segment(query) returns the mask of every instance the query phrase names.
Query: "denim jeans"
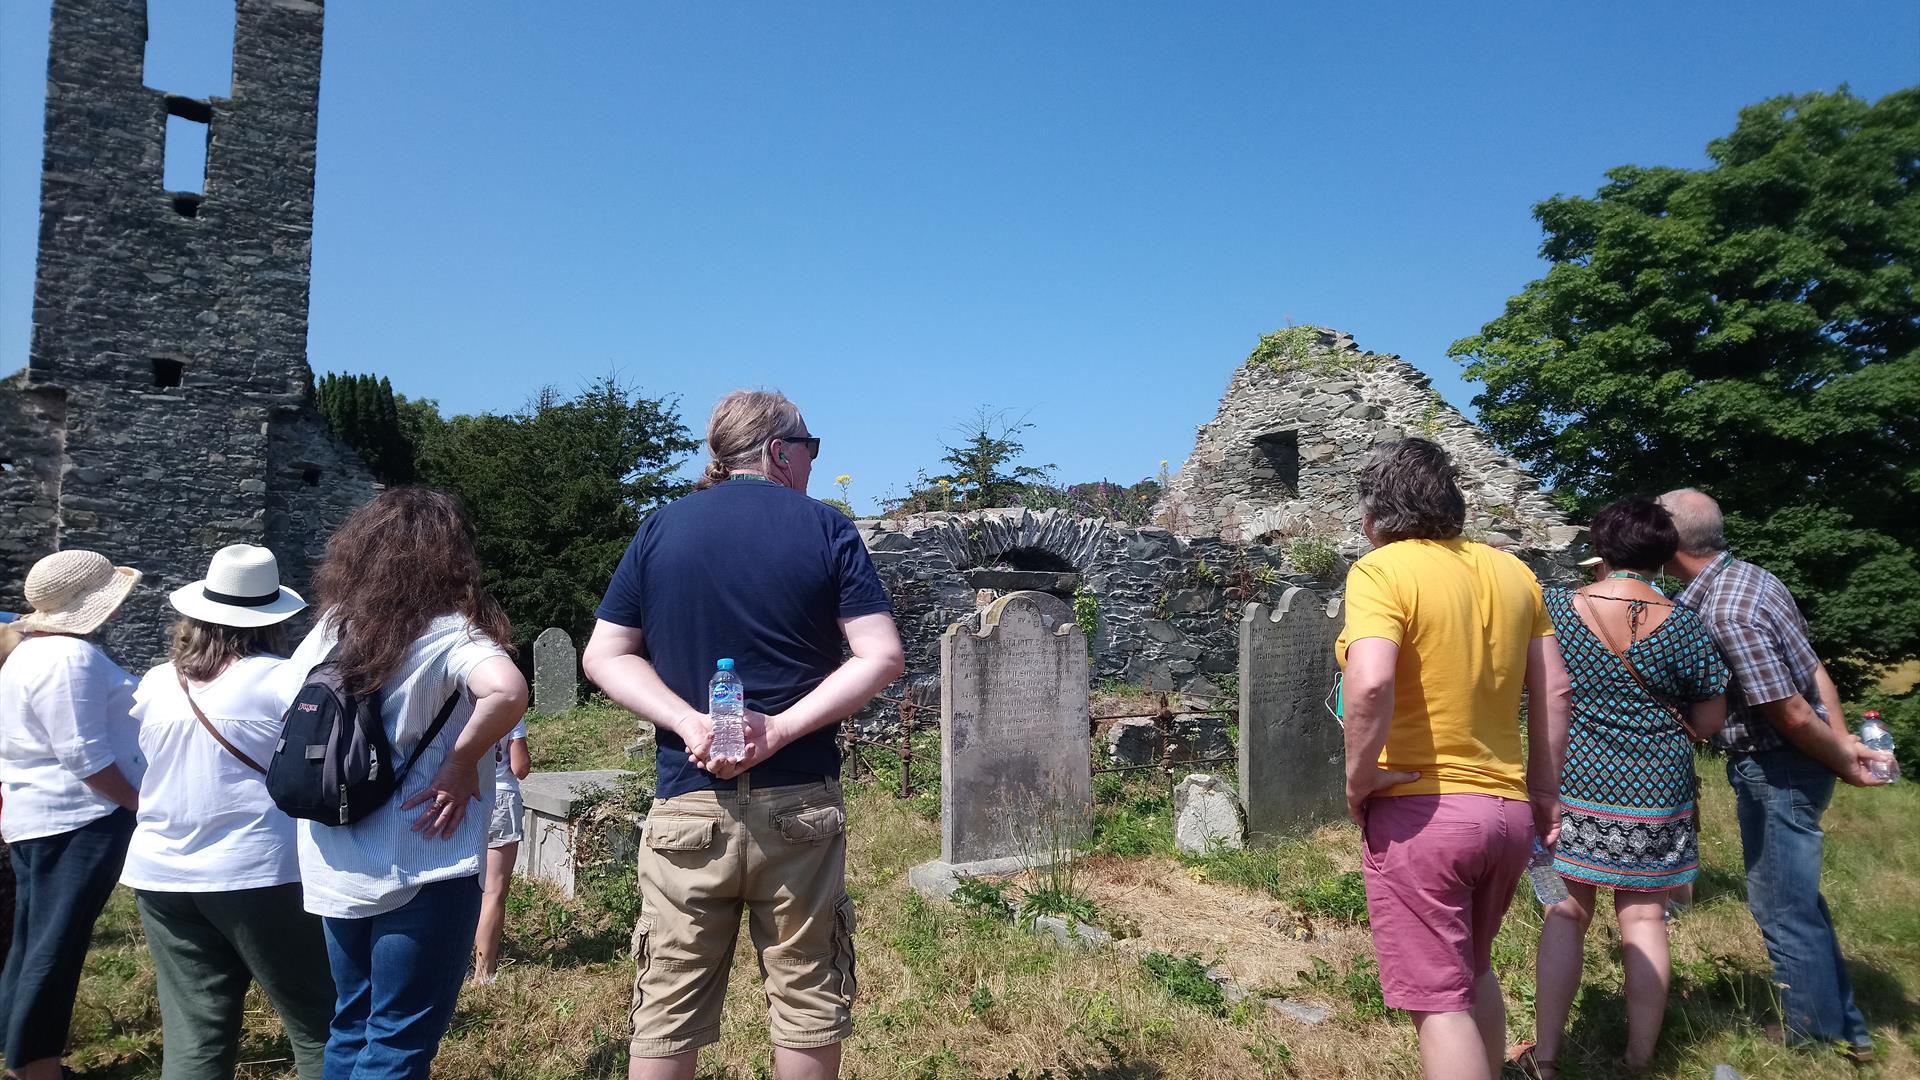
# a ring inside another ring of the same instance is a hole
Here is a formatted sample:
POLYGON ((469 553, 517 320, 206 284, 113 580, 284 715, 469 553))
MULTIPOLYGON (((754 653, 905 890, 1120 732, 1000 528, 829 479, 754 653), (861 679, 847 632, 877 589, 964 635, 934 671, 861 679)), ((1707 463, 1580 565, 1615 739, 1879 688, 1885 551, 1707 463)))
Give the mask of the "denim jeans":
POLYGON ((336 988, 337 1002, 325 1055, 324 1080, 426 1080, 440 1041, 448 1029, 466 970, 478 918, 481 890, 479 877, 472 875, 422 886, 410 902, 392 911, 362 919, 323 919, 328 957, 336 988))
POLYGON ((1791 748, 1730 755, 1726 771, 1736 795, 1750 909, 1760 927, 1779 985, 1788 1041, 1826 1040, 1862 1046, 1871 1044, 1866 1022, 1856 1005, 1827 904, 1820 894, 1823 836, 1819 822, 1831 798, 1836 777, 1829 769, 1791 748))
POLYGON ((0 980, 0 1024, 4 1025, 6 1066, 12 1068, 62 1055, 94 926, 117 882, 135 822, 132 811, 120 809, 69 832, 12 843, 9 854, 16 877, 14 935, 0 980))

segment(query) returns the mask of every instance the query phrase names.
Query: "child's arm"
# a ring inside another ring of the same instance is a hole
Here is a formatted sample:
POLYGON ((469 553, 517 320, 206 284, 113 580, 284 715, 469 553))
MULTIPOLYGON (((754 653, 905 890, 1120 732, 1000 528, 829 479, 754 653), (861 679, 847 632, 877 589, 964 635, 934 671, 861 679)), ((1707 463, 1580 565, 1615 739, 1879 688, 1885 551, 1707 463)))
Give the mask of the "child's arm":
POLYGON ((525 779, 530 773, 530 756, 526 738, 513 738, 509 742, 509 758, 508 762, 511 773, 518 779, 525 779))

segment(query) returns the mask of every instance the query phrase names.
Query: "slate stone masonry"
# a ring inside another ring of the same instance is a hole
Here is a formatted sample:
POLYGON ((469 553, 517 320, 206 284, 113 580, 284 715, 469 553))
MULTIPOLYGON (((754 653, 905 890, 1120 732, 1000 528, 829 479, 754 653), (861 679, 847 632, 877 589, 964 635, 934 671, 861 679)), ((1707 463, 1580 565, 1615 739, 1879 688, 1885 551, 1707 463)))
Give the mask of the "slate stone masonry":
POLYGON ((305 355, 323 9, 319 0, 237 0, 231 96, 195 101, 142 85, 146 26, 145 0, 54 0, 50 41, 40 239, 29 364, 0 385, 0 608, 23 609, 22 582, 33 560, 56 549, 93 548, 146 574, 124 612, 102 632, 104 646, 122 664, 138 671, 166 653, 167 591, 201 575, 212 552, 231 542, 265 544, 276 551, 286 583, 303 590, 333 528, 376 487, 355 453, 329 437, 311 403, 312 376, 305 355), (162 173, 168 115, 209 124, 205 188, 200 196, 164 191, 162 173))

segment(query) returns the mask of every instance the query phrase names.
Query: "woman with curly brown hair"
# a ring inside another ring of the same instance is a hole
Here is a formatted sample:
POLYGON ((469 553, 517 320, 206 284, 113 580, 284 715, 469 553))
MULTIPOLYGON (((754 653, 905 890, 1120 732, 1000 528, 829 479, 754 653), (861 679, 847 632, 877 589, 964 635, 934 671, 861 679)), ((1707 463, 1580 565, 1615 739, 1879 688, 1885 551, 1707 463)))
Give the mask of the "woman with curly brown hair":
POLYGON ((424 1078, 453 1012, 478 918, 491 796, 490 751, 524 714, 528 687, 504 648, 511 636, 506 616, 483 588, 470 524, 453 496, 423 487, 385 490, 353 515, 332 538, 314 584, 323 615, 284 669, 281 700, 289 705, 312 667, 333 660, 351 694, 375 694, 396 761, 419 749, 419 758, 389 802, 348 827, 301 821, 299 852, 306 908, 321 916, 338 998, 326 1052, 327 1078, 424 1078), (430 744, 420 745, 437 714, 452 701, 450 718, 430 744))

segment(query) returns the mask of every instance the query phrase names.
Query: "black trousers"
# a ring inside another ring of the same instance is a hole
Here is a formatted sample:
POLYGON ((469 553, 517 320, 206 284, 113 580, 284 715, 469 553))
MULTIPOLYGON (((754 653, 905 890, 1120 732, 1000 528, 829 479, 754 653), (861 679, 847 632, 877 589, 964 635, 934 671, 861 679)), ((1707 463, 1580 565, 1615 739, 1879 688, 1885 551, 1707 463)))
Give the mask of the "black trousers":
POLYGON ((9 854, 16 880, 13 940, 0 979, 0 1020, 4 1021, 6 1065, 11 1068, 63 1055, 86 954, 94 925, 118 880, 135 821, 133 812, 121 809, 70 832, 12 843, 9 854))

